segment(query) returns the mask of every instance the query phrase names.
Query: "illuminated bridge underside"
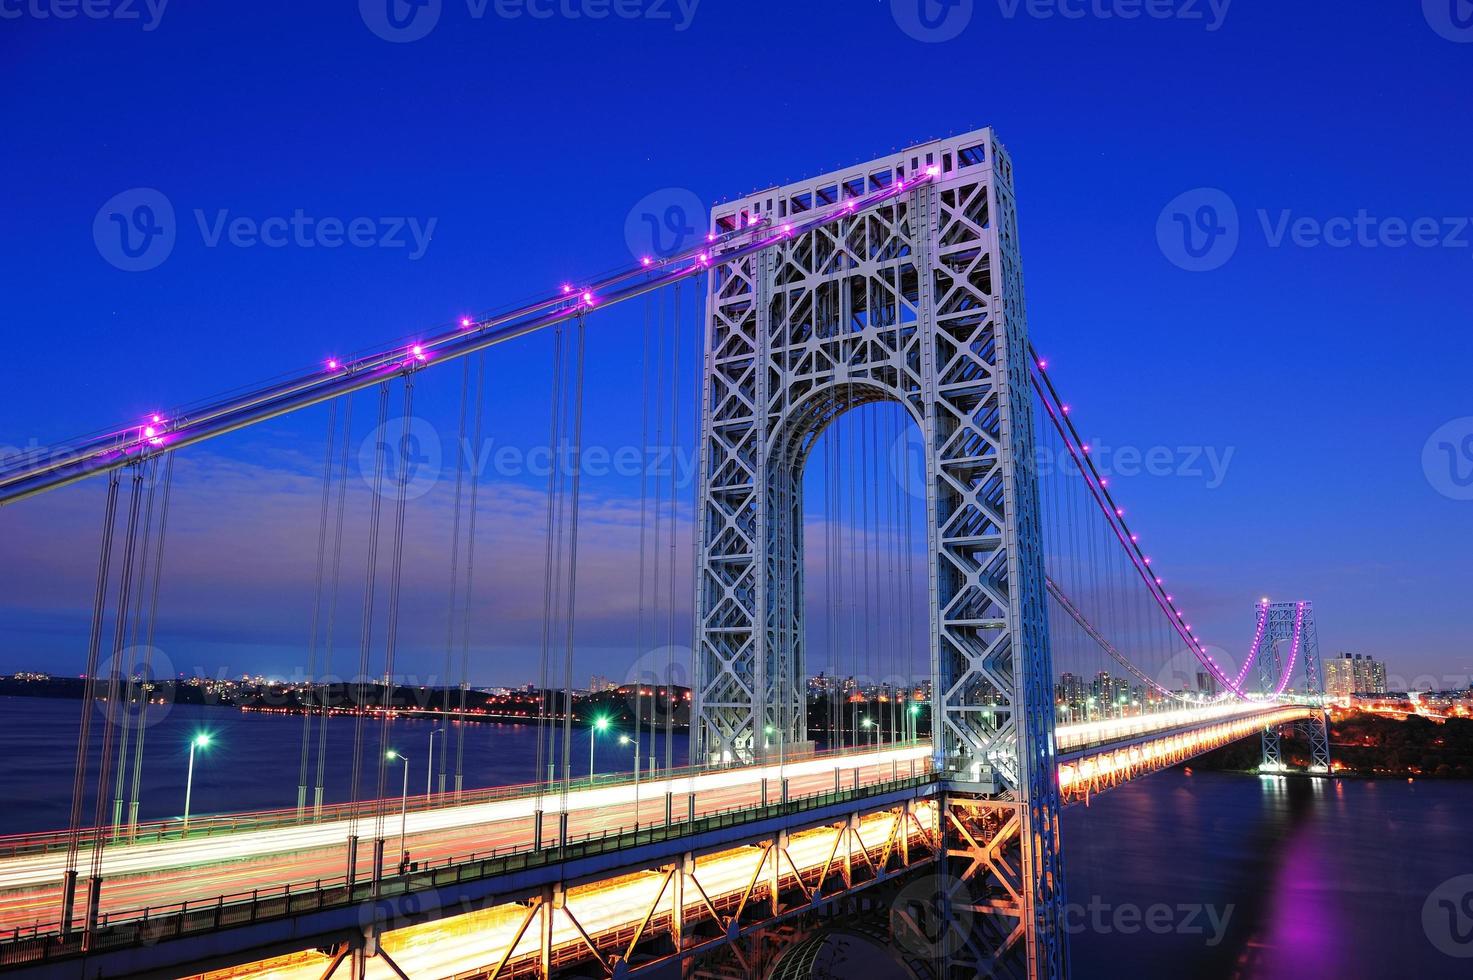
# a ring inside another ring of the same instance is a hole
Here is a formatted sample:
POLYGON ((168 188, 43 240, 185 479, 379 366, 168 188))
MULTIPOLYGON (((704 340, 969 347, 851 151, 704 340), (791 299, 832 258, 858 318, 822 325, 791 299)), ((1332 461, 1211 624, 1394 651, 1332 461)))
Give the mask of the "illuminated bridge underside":
MULTIPOLYGON (((911 759, 925 760, 928 744, 860 758, 889 760, 865 774, 851 757, 841 771, 842 792, 761 807, 759 769, 750 770, 751 809, 682 828, 683 813, 669 825, 654 825, 607 851, 546 848, 538 861, 513 853, 496 869, 481 860, 386 880, 376 903, 368 879, 358 881, 351 898, 341 885, 289 898, 267 897, 249 907, 201 900, 189 911, 113 926, 119 948, 102 947, 88 959, 113 975, 141 970, 171 974, 166 964, 231 967, 230 976, 271 977, 321 976, 333 959, 316 948, 336 949, 349 959, 365 933, 379 933, 385 956, 368 958, 368 976, 393 977, 392 961, 413 977, 490 978, 580 967, 612 975, 678 956, 691 956, 894 877, 934 858, 936 785, 922 764, 912 777, 911 759), (773 854, 781 876, 773 899, 773 854), (684 912, 674 915, 676 894, 684 893, 684 912)), ((1295 705, 1226 704, 1158 715, 1103 720, 1057 728, 1059 785, 1066 803, 1087 802, 1094 795, 1244 737, 1307 717, 1311 708, 1295 705)), ((46 949, 21 941, 0 945, 0 960, 30 975, 54 975, 61 962, 37 962, 46 949)), ((14 858, 0 862, 0 881, 19 864, 14 858)), ((482 828, 466 827, 466 840, 472 843, 482 828)))
POLYGON ((1058 771, 1061 796, 1066 804, 1089 801, 1090 797, 1128 781, 1171 767, 1201 754, 1277 726, 1310 718, 1316 710, 1304 705, 1279 705, 1267 708, 1256 706, 1251 710, 1206 723, 1187 724, 1164 730, 1143 733, 1134 737, 1060 751, 1058 771))

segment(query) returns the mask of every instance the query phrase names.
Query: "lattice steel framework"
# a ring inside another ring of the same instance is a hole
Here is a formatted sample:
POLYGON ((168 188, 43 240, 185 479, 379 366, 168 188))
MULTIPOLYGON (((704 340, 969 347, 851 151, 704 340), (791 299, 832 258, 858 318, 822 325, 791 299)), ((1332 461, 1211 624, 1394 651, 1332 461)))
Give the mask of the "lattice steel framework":
MULTIPOLYGON (((1312 602, 1307 601, 1270 603, 1263 648, 1258 661, 1260 683, 1266 696, 1277 694, 1284 668, 1282 646, 1288 643, 1291 655, 1303 664, 1303 690, 1296 692, 1315 708, 1310 717, 1295 724, 1305 735, 1310 747, 1310 772, 1330 772, 1330 759, 1327 718, 1324 703, 1324 679, 1312 602)), ((1266 771, 1283 771, 1281 726, 1267 726, 1262 733, 1262 769, 1266 771)), ((1291 672, 1296 665, 1291 663, 1287 667, 1291 672)))
POLYGON ((937 178, 886 204, 778 244, 711 273, 708 297, 697 594, 696 694, 693 757, 715 762, 751 759, 773 751, 769 730, 782 733, 777 745, 806 742, 802 605, 802 473, 807 454, 830 421, 858 405, 885 400, 903 404, 924 435, 935 764, 946 780, 946 843, 975 900, 978 928, 945 975, 1062 976, 1066 972, 1051 682, 1025 313, 1010 159, 989 130, 980 130, 715 208, 712 226, 719 232, 762 218, 774 225, 934 169, 937 178))

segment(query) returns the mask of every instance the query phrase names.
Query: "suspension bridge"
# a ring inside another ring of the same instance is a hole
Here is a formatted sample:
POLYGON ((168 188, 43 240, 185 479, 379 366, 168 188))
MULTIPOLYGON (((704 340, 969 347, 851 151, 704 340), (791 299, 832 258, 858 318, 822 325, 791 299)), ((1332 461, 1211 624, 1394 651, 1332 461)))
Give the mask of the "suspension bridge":
POLYGON ((213 401, 159 413, 0 469, 0 516, 24 515, 35 497, 93 489, 101 525, 86 654, 86 706, 81 710, 68 827, 0 839, 0 968, 19 976, 403 977, 798 976, 825 928, 879 929, 916 977, 1067 976, 1061 809, 1242 738, 1261 740, 1264 771, 1287 771, 1279 734, 1297 725, 1310 739, 1309 772, 1330 771, 1316 623, 1309 601, 1256 602, 1252 646, 1232 658, 1207 645, 1151 555, 1027 329, 1011 157, 986 128, 715 206, 703 239, 603 276, 555 285, 542 297, 213 401), (388 753, 401 646, 406 518, 419 502, 393 452, 378 453, 350 480, 354 404, 399 451, 413 443, 417 392, 459 378, 459 444, 480 445, 497 347, 541 342, 549 346, 548 446, 583 447, 589 336, 643 307, 641 443, 689 436, 700 464, 693 500, 647 473, 639 483, 636 655, 693 624, 689 749, 677 760, 675 711, 655 709, 660 683, 674 691, 674 653, 646 705, 637 678, 629 771, 594 774, 592 721, 574 708, 583 467, 549 469, 543 508, 536 781, 516 786, 467 786, 463 717, 474 663, 477 556, 497 547, 476 521, 500 505, 476 468, 456 459, 444 639, 446 735, 421 765, 439 780, 410 795, 408 762, 388 753), (295 806, 143 819, 139 799, 156 624, 167 618, 168 519, 193 447, 315 408, 325 419, 307 677, 326 674, 334 646, 357 654, 350 713, 336 720, 325 700, 305 705, 295 806), (327 799, 324 770, 351 770, 346 799, 327 799), (328 752, 329 724, 352 728, 352 753, 328 752), (689 507, 691 549, 678 548, 678 508, 689 507), (591 756, 586 777, 577 763, 585 727, 591 756), (357 608, 341 593, 360 576, 357 608))

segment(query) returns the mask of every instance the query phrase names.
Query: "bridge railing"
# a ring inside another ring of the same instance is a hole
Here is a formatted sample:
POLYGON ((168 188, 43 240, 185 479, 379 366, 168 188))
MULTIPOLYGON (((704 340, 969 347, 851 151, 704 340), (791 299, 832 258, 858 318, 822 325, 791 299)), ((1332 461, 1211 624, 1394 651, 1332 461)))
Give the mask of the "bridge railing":
MULTIPOLYGON (((191 815, 187 831, 180 817, 138 823, 132 832, 110 826, 81 828, 80 846, 89 850, 100 836, 105 848, 183 840, 323 823, 354 818, 366 820, 400 815, 403 798, 396 796, 375 800, 326 804, 316 811, 293 808, 191 815)), ((513 784, 453 792, 412 795, 407 798, 407 811, 411 813, 546 796, 631 785, 636 781, 632 770, 571 779, 513 784)), ((68 831, 47 831, 0 836, 0 859, 68 849, 70 836, 68 831)), ((874 748, 850 747, 807 752, 787 759, 792 763, 847 757, 877 751, 899 750, 929 744, 924 740, 883 743, 874 748)), ((715 772, 774 767, 775 761, 742 766, 716 767, 693 765, 641 772, 640 780, 689 778, 715 772)))
MULTIPOLYGON (((100 917, 87 945, 89 952, 153 944, 170 939, 336 907, 350 906, 499 876, 576 859, 653 844, 928 785, 933 781, 929 759, 912 760, 908 773, 872 783, 792 797, 785 802, 730 807, 705 813, 694 820, 674 819, 634 827, 622 826, 585 834, 556 845, 538 847, 528 843, 449 857, 433 866, 381 878, 376 887, 371 877, 360 877, 350 883, 346 875, 285 883, 273 888, 220 895, 205 899, 110 912, 100 917)), ((26 965, 79 955, 83 950, 83 932, 77 928, 64 935, 60 921, 0 933, 0 967, 26 965)))

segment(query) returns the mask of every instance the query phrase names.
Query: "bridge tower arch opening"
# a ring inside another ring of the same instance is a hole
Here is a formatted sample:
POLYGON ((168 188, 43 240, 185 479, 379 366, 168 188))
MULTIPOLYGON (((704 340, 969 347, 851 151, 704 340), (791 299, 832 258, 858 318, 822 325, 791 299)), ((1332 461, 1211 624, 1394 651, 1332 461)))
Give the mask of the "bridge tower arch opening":
POLYGON ((764 733, 779 730, 789 743, 806 741, 801 610, 801 510, 794 507, 803 451, 835 415, 868 401, 893 400, 905 406, 921 430, 925 478, 928 625, 934 765, 941 782, 940 823, 949 857, 982 913, 948 975, 1063 976, 1067 971, 1059 839, 1053 696, 1030 386, 1030 361, 1010 157, 990 130, 979 130, 715 207, 713 233, 760 224, 774 229, 773 243, 712 270, 708 280, 697 545, 695 677, 691 759, 714 765, 767 758, 764 733), (785 233, 793 218, 898 184, 907 190, 876 206, 802 233, 785 233))

